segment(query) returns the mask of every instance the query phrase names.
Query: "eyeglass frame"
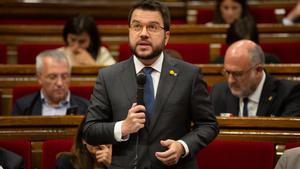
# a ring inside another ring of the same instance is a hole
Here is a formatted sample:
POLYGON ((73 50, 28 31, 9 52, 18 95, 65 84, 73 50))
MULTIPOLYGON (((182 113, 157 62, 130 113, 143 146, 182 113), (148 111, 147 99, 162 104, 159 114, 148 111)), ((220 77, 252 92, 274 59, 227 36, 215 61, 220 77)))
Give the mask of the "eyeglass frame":
POLYGON ((225 70, 225 68, 223 68, 223 70, 221 72, 222 75, 226 77, 229 77, 230 74, 233 78, 238 79, 240 79, 242 77, 251 70, 257 67, 259 64, 255 64, 246 70, 240 71, 235 71, 237 72, 225 70))
POLYGON ((135 21, 131 23, 129 27, 129 28, 138 33, 140 33, 144 28, 145 27, 146 27, 146 31, 151 34, 156 33, 157 33, 161 30, 165 30, 165 28, 158 23, 154 22, 151 23, 146 25, 141 24, 140 22, 135 21), (150 26, 154 26, 157 27, 156 31, 152 31, 150 30, 150 26), (133 25, 139 26, 141 27, 135 28, 133 27, 133 25))

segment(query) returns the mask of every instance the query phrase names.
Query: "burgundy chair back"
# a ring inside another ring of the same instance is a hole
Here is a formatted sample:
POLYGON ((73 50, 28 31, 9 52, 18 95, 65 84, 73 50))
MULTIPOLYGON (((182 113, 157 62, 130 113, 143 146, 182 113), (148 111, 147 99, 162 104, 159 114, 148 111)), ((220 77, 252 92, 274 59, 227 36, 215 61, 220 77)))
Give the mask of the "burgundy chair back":
POLYGON ((261 43, 261 46, 264 52, 274 54, 280 58, 281 63, 300 63, 299 50, 300 45, 300 41, 298 42, 287 42, 261 43))
POLYGON ((217 140, 208 145, 207 147, 199 151, 197 155, 197 160, 199 168, 204 169, 221 169, 219 168, 226 169, 273 169, 274 160, 275 154, 275 147, 273 143, 269 142, 254 142, 232 141, 219 141, 217 140))
MULTIPOLYGON (((207 43, 171 43, 166 46, 167 49, 173 49, 181 54, 183 60, 190 63, 197 64, 209 63, 210 59, 209 49, 210 51, 209 44, 207 43)), ((128 44, 121 44, 119 50, 119 61, 122 61, 128 59, 132 54, 128 44)))
POLYGON ((0 147, 4 148, 17 154, 21 156, 22 156, 25 161, 26 169, 31 169, 31 145, 30 141, 26 140, 3 140, 1 141, 0 142, 0 147))
POLYGON ((46 50, 58 48, 64 46, 61 44, 21 44, 17 46, 17 63, 20 64, 35 64, 36 61, 35 60, 36 56, 41 52, 46 50))
POLYGON ((42 156, 41 169, 55 169, 56 159, 57 155, 62 152, 70 152, 71 148, 73 144, 73 140, 71 139, 60 139, 58 140, 47 140, 43 142, 42 149, 42 156))
POLYGON ((285 148, 286 150, 289 149, 297 147, 300 147, 300 142, 290 142, 292 143, 287 143, 285 148))
MULTIPOLYGON (((36 92, 40 90, 40 87, 38 86, 17 86, 13 88, 12 93, 13 99, 12 97, 13 102, 13 106, 15 104, 16 100, 26 95, 36 92)), ((70 90, 72 94, 79 96, 80 96, 89 100, 93 90, 93 86, 70 86, 70 90)))
POLYGON ((0 64, 6 64, 7 62, 7 49, 6 45, 2 44, 0 44, 0 64))
POLYGON ((278 23, 275 12, 275 8, 259 8, 255 7, 257 8, 252 7, 251 9, 250 7, 250 12, 257 24, 258 23, 278 23))
POLYGON ((205 24, 209 22, 213 22, 212 21, 214 17, 214 9, 200 9, 198 10, 197 11, 197 24, 205 24))

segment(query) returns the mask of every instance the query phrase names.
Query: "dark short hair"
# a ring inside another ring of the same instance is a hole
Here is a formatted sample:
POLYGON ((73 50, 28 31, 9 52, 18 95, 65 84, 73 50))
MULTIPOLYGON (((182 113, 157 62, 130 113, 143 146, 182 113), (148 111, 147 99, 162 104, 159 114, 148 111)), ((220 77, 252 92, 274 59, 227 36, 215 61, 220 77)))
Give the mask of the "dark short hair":
MULTIPOLYGON (((222 16, 220 8, 221 4, 224 0, 216 0, 215 12, 214 16, 213 23, 220 24, 224 24, 225 22, 224 18, 222 16)), ((241 5, 242 11, 241 18, 248 17, 253 17, 250 14, 248 5, 247 0, 234 0, 232 1, 236 2, 241 5)))
POLYGON ((132 14, 135 9, 139 9, 151 11, 159 11, 163 19, 164 25, 164 30, 166 31, 170 31, 170 13, 168 7, 160 2, 155 0, 143 0, 133 6, 130 11, 128 17, 128 23, 129 27, 130 25, 132 14))
POLYGON ((67 36, 69 33, 72 34, 79 35, 85 32, 87 33, 90 38, 90 44, 87 50, 93 57, 96 61, 97 55, 98 57, 99 48, 101 45, 101 41, 100 34, 98 31, 97 26, 94 20, 91 16, 83 14, 79 14, 67 21, 64 27, 63 32, 63 38, 66 45, 69 45, 67 41, 67 36))
POLYGON ((254 20, 249 18, 240 18, 242 19, 238 19, 231 24, 227 31, 226 38, 226 43, 229 45, 239 40, 246 39, 248 39, 258 44, 259 42, 259 33, 256 24, 254 20))

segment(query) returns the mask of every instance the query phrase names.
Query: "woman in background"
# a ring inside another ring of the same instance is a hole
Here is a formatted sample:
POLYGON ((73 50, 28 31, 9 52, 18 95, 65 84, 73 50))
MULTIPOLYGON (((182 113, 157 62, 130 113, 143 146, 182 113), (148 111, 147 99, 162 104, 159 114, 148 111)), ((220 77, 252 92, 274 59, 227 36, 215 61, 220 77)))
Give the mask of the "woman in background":
POLYGON ((69 60, 72 66, 91 65, 103 65, 107 66, 116 63, 116 62, 109 52, 108 49, 102 46, 101 39, 100 35, 98 31, 97 26, 93 18, 91 16, 80 14, 67 21, 64 27, 63 32, 63 38, 66 46, 58 49, 65 54, 69 60))
POLYGON ((213 22, 212 20, 212 24, 231 24, 238 19, 248 19, 254 22, 253 18, 250 13, 249 10, 248 3, 247 5, 247 0, 216 0, 215 12, 213 22))
POLYGON ((110 145, 90 145, 85 142, 82 138, 83 124, 85 120, 85 117, 79 126, 71 152, 72 153, 61 153, 58 157, 56 161, 56 169, 107 169, 110 164, 111 164, 112 152, 112 146, 110 145))

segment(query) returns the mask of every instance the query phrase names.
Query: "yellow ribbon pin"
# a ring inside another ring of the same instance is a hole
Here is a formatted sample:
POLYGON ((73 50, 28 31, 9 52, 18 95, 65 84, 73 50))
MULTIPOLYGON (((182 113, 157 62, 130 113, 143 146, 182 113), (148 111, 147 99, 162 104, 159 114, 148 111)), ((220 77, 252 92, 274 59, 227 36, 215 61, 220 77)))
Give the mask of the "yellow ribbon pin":
POLYGON ((169 74, 173 76, 177 76, 177 74, 174 70, 170 70, 169 73, 169 74))
POLYGON ((268 97, 268 101, 270 101, 274 98, 271 96, 270 96, 268 97))

